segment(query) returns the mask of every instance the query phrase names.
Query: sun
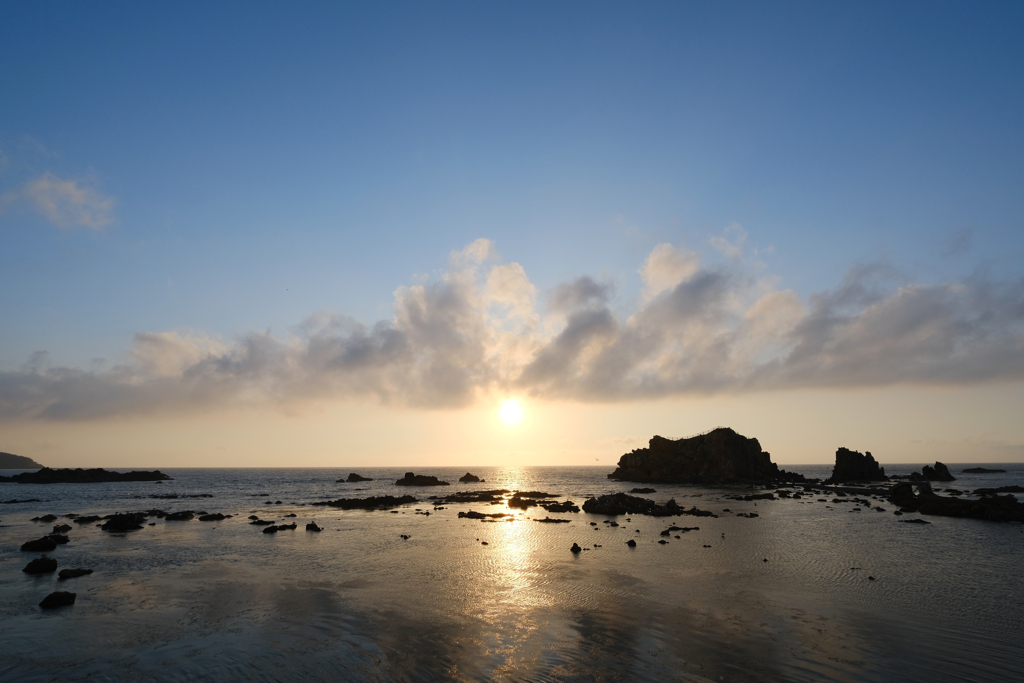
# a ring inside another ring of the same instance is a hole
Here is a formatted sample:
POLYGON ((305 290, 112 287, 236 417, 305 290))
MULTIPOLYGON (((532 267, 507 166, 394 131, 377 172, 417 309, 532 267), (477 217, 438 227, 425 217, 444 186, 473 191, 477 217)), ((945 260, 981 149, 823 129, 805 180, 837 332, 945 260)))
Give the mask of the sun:
POLYGON ((523 419, 523 410, 517 399, 509 399, 504 402, 499 410, 499 414, 502 420, 510 426, 518 424, 523 419))

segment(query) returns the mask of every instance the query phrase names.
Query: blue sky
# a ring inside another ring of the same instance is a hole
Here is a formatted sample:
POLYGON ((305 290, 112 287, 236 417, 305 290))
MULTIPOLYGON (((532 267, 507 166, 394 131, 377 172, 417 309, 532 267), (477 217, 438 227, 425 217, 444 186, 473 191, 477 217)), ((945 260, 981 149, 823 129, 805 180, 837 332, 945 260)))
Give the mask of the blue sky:
MULTIPOLYGON (((475 391, 521 391, 553 400, 617 402, 759 388, 1015 383, 1023 373, 1021 263, 1024 256, 1023 7, 1018 3, 343 3, 91 4, 0 4, 0 372, 6 372, 4 420, 47 422, 45 406, 71 401, 52 373, 72 370, 105 386, 74 391, 102 393, 118 382, 111 369, 140 362, 137 334, 171 334, 228 345, 187 352, 190 364, 234 353, 224 349, 260 333, 309 344, 307 319, 314 314, 349 316, 366 325, 397 324, 396 289, 438 283, 460 272, 449 256, 484 238, 493 245, 477 264, 481 280, 495 264, 520 264, 535 294, 532 314, 547 322, 515 333, 534 344, 516 368, 574 362, 553 344, 577 316, 598 315, 593 299, 559 318, 551 303, 588 277, 604 288, 599 302, 623 329, 655 296, 640 272, 660 244, 700 259, 702 273, 729 274, 719 301, 746 300, 767 289, 791 293, 810 311, 824 299, 842 311, 851 287, 871 290, 853 308, 894 301, 901 287, 942 287, 950 312, 917 347, 900 347, 898 367, 920 367, 885 382, 880 371, 812 371, 732 370, 712 381, 661 366, 603 383, 584 372, 550 390, 513 373, 471 384, 475 391), (991 315, 970 318, 979 296, 991 315)), ((374 384, 370 399, 422 407, 433 399, 402 399, 374 384)), ((603 351, 614 363, 640 351, 618 337, 603 351)), ((238 392, 199 400, 202 409, 238 407, 238 392)), ((836 343, 862 364, 888 350, 836 343)), ((763 361, 792 357, 793 341, 784 353, 770 343, 749 353, 763 361)), ((928 310, 940 290, 929 290, 900 319, 928 310)), ((316 400, 355 400, 348 388, 317 392, 316 400)), ((154 373, 132 366, 132 382, 149 382, 154 373)), ((462 394, 452 405, 470 406, 480 395, 462 394)), ((432 352, 458 353, 431 336, 432 352)), ((119 416, 118 402, 95 419, 119 416)))

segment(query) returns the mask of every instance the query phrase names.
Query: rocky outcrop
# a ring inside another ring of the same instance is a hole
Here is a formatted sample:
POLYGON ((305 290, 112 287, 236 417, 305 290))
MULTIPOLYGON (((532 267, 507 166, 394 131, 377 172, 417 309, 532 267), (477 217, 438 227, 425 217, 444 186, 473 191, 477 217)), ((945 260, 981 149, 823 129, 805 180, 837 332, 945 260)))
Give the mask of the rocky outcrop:
POLYGON ((14 475, 10 477, 0 477, 0 482, 9 482, 39 484, 68 483, 99 483, 172 480, 169 476, 158 471, 133 471, 126 473, 111 472, 103 469, 52 469, 44 467, 36 472, 27 472, 14 475))
POLYGON ((44 466, 27 457, 4 452, 0 452, 0 469, 30 469, 34 470, 43 468, 44 466))
POLYGON ((486 481, 468 472, 458 479, 460 483, 481 483, 486 481))
POLYGON ((976 467, 972 468, 967 468, 962 470, 962 473, 973 474, 1005 473, 1007 471, 1004 469, 992 469, 981 467, 976 467))
POLYGON ((348 479, 339 479, 338 481, 339 483, 343 482, 352 483, 374 481, 374 479, 366 477, 353 472, 349 474, 348 479))
POLYGON ((449 486, 449 482, 443 481, 434 476, 422 475, 417 475, 412 472, 407 472, 403 478, 396 481, 396 485, 403 486, 417 486, 421 487, 430 486, 449 486))
POLYGON ((922 469, 923 476, 929 481, 942 481, 946 482, 951 481, 955 481, 955 477, 952 476, 947 467, 947 466, 937 460, 934 466, 924 466, 922 469))
POLYGON ((306 531, 318 532, 322 531, 322 528, 318 526, 315 521, 311 521, 311 522, 306 524, 306 531))
POLYGON ((418 502, 416 498, 410 495, 398 497, 385 495, 381 496, 362 498, 340 499, 333 501, 312 502, 311 505, 329 506, 345 510, 360 509, 365 509, 369 510, 383 508, 390 508, 412 503, 418 502))
POLYGON ((884 481, 888 480, 884 472, 884 468, 880 467, 869 451, 863 454, 859 452, 850 450, 841 446, 836 452, 836 458, 832 476, 824 483, 840 483, 854 481, 884 481))
POLYGON ((672 440, 657 436, 650 439, 648 448, 635 450, 620 457, 616 470, 607 476, 612 479, 649 483, 718 484, 787 480, 802 481, 804 477, 783 472, 771 461, 770 454, 763 451, 757 439, 745 437, 728 428, 718 428, 710 432, 686 439, 672 440))

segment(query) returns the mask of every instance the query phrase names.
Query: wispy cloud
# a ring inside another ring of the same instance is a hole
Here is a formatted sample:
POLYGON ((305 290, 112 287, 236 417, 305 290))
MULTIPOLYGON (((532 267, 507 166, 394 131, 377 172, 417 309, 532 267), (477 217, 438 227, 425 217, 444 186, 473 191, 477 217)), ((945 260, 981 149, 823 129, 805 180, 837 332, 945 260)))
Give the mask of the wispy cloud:
POLYGON ((938 284, 908 284, 893 267, 877 264, 853 267, 836 287, 803 300, 795 291, 780 289, 740 258, 718 266, 706 266, 697 253, 667 244, 656 246, 639 270, 645 290, 636 307, 625 319, 613 312, 614 285, 585 275, 539 294, 519 263, 502 263, 489 240, 479 240, 450 256, 448 269, 435 278, 395 290, 392 318, 369 326, 339 314, 312 315, 287 337, 256 331, 228 341, 179 332, 139 333, 133 340, 129 362, 109 369, 83 370, 36 362, 0 374, 0 419, 78 420, 134 414, 371 397, 381 403, 432 408, 465 406, 489 394, 516 391, 540 397, 584 401, 627 401, 677 395, 816 387, 851 387, 902 384, 966 384, 1024 378, 1024 281, 1000 282, 976 278, 938 284))
POLYGON ((97 231, 113 223, 115 199, 100 192, 91 179, 79 180, 62 179, 51 173, 47 173, 33 179, 16 189, 0 194, 0 210, 18 207, 25 207, 38 213, 58 228, 86 227, 97 231))

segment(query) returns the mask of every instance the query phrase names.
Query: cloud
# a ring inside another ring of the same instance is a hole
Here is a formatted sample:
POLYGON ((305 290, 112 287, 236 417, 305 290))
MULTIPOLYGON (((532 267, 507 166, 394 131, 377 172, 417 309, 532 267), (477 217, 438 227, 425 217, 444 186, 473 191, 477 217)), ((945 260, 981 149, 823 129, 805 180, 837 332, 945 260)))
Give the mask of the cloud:
POLYGON ((718 266, 705 266, 697 253, 666 244, 656 246, 639 270, 644 293, 626 318, 617 314, 615 286, 584 275, 539 294, 520 263, 502 263, 490 240, 479 240, 450 256, 448 269, 427 281, 395 289, 392 318, 369 325, 333 312, 313 314, 287 336, 254 331, 226 341, 198 333, 156 332, 135 334, 125 364, 88 370, 58 367, 42 353, 18 369, 0 372, 0 420, 83 420, 116 416, 368 398, 385 404, 429 408, 468 406, 484 396, 517 392, 544 398, 584 401, 628 401, 670 396, 817 387, 843 388, 903 384, 966 384, 1024 378, 1024 281, 998 282, 978 277, 936 284, 913 283, 888 264, 853 266, 835 288, 804 298, 758 275, 740 258, 718 266))
POLYGON ((69 228, 81 226, 99 230, 113 223, 114 198, 104 195, 98 191, 91 180, 64 180, 49 172, 39 177, 29 181, 19 188, 0 195, 0 210, 10 207, 24 206, 42 215, 48 221, 59 228, 69 228))
POLYGON ((739 223, 733 223, 723 229, 721 235, 716 235, 709 238, 709 242, 716 250, 720 251, 723 255, 734 258, 741 256, 743 247, 749 234, 739 223))

